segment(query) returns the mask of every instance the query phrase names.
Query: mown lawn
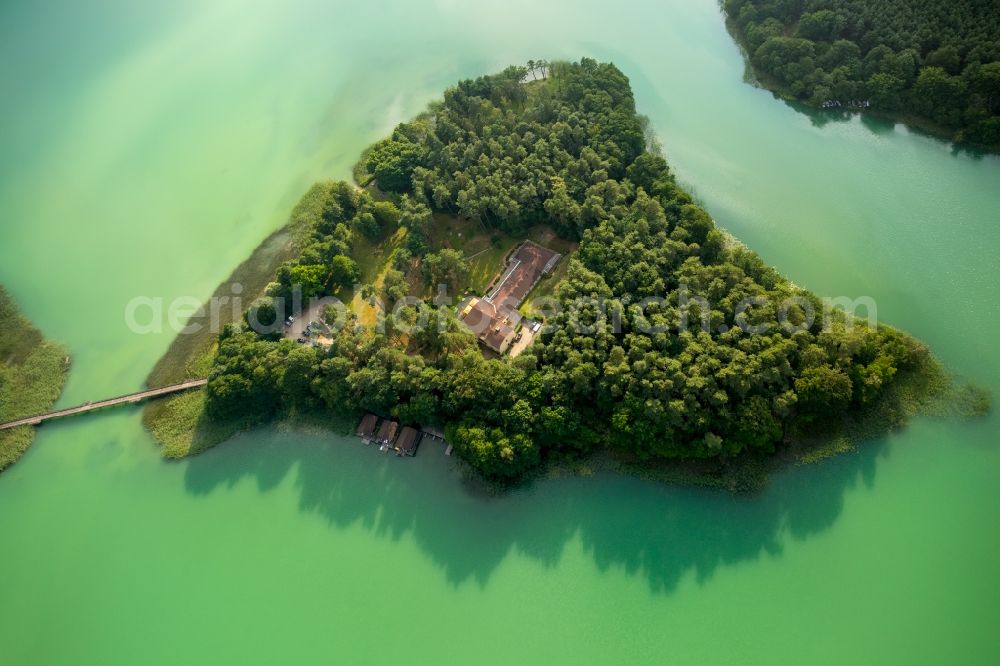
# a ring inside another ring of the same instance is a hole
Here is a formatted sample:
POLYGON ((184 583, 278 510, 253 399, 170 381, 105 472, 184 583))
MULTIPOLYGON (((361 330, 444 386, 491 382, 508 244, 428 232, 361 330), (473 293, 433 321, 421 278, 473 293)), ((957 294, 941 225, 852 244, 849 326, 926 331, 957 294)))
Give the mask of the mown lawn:
POLYGON ((469 262, 470 270, 468 278, 460 287, 460 293, 452 295, 458 300, 466 290, 480 294, 498 273, 505 257, 519 243, 518 239, 500 231, 485 229, 476 222, 455 216, 437 213, 434 217, 434 226, 429 236, 430 244, 435 250, 449 248, 459 250, 469 262))
MULTIPOLYGON (((352 257, 358 264, 361 284, 373 284, 377 293, 381 291, 385 275, 391 266, 394 253, 402 244, 407 232, 405 228, 390 230, 386 237, 374 242, 358 234, 352 243, 352 257)), ((366 325, 372 325, 376 322, 377 310, 362 298, 360 294, 343 290, 337 295, 342 301, 350 303, 350 310, 357 314, 359 323, 366 325)))
POLYGON ((536 319, 544 320, 546 312, 545 304, 556 297, 556 290, 568 271, 570 257, 564 255, 550 275, 542 278, 528 295, 520 309, 525 316, 536 319))
POLYGON ((469 262, 470 272, 466 283, 461 286, 459 297, 466 291, 481 295, 503 269, 506 257, 524 240, 531 240, 565 255, 551 277, 547 278, 536 287, 536 291, 545 287, 551 291, 565 273, 568 262, 565 258, 576 249, 577 243, 560 239, 548 225, 534 225, 523 234, 512 235, 503 231, 484 228, 476 222, 455 216, 437 213, 434 217, 434 227, 428 239, 434 249, 452 248, 461 251, 469 262))

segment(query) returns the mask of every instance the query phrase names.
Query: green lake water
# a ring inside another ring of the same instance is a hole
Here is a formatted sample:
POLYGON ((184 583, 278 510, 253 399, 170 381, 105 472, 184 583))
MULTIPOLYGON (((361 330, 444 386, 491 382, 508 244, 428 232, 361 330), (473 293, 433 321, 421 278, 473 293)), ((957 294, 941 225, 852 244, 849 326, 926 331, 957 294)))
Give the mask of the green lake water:
MULTIPOLYGON (((414 461, 383 457, 352 439, 271 429, 250 433, 189 462, 165 463, 140 423, 140 410, 128 408, 44 426, 27 456, 0 479, 0 664, 383 663, 391 659, 423 663, 997 663, 1000 611, 1000 457, 997 416, 970 423, 927 419, 833 461, 786 470, 759 497, 743 498, 604 475, 550 480, 497 500, 469 493, 440 449, 427 445, 414 461)), ((874 297, 880 318, 926 339, 951 369, 999 393, 1000 159, 975 157, 891 124, 854 118, 834 123, 799 112, 743 82, 743 64, 713 0, 504 2, 408 1, 353 2, 5 2, 0 8, 0 280, 47 335, 68 345, 75 362, 61 405, 137 390, 173 334, 135 335, 124 326, 124 305, 136 295, 204 298, 286 215, 309 182, 348 175, 358 151, 459 79, 538 57, 611 59, 631 77, 641 112, 649 116, 677 173, 717 220, 798 283, 821 294, 874 297)))

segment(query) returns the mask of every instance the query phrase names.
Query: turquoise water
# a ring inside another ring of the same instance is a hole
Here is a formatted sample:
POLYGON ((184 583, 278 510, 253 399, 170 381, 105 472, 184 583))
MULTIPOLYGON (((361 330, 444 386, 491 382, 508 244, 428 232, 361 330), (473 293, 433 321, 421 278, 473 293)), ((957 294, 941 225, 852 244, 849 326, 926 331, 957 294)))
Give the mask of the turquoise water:
MULTIPOLYGON (((602 662, 628 660, 730 663, 991 663, 998 648, 1000 458, 996 416, 973 423, 926 420, 836 460, 784 472, 761 497, 741 498, 602 475, 546 481, 502 499, 480 498, 464 487, 448 459, 429 446, 413 461, 386 459, 346 438, 261 430, 182 464, 161 461, 135 410, 126 409, 45 426, 26 457, 0 477, 0 640, 4 664, 361 661, 602 662)), ((132 335, 124 325, 124 305, 136 295, 204 298, 284 217, 310 181, 347 175, 359 150, 459 79, 532 58, 593 57, 613 60, 631 77, 641 112, 649 115, 677 172, 718 221, 797 282, 821 294, 874 297, 880 318, 921 336, 957 372, 998 392, 1000 367, 991 332, 999 326, 1000 160, 955 152, 949 145, 874 121, 827 122, 798 112, 743 82, 743 64, 713 1, 490 3, 388 1, 368 4, 193 2, 12 2, 0 6, 0 76, 6 100, 0 120, 0 279, 45 333, 71 347, 75 364, 61 405, 137 390, 172 335, 132 335)))

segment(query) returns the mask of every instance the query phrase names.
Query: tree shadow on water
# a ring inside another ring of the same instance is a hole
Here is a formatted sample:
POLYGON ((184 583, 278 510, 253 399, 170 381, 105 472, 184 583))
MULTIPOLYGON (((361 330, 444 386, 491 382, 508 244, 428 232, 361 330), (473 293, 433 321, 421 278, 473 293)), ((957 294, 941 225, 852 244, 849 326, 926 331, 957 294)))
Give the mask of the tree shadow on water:
POLYGON ((842 123, 849 122, 857 117, 861 125, 876 136, 883 136, 891 134, 896 131, 897 121, 870 110, 864 111, 860 109, 847 107, 828 108, 822 109, 813 107, 796 100, 785 99, 772 92, 775 99, 779 100, 795 111, 806 116, 814 127, 822 128, 832 123, 842 123))
POLYGON ((936 142, 947 146, 952 157, 968 158, 977 161, 994 156, 992 152, 977 146, 958 142, 949 137, 952 132, 939 128, 935 131, 929 128, 929 124, 915 117, 895 115, 874 110, 866 110, 846 108, 818 109, 798 101, 785 99, 775 93, 771 94, 793 110, 806 116, 814 127, 822 128, 832 123, 846 123, 858 116, 861 126, 877 137, 890 136, 898 131, 928 138, 936 142))
POLYGON ((568 544, 577 539, 601 571, 618 569, 645 580, 653 592, 668 593, 688 574, 703 584, 721 567, 756 560, 763 555, 780 556, 788 539, 805 539, 829 529, 839 517, 847 491, 860 483, 872 485, 878 457, 886 450, 885 440, 868 441, 856 451, 813 465, 791 468, 777 475, 766 490, 751 496, 738 496, 719 491, 677 487, 609 473, 545 479, 501 496, 484 495, 465 484, 454 460, 443 456, 439 446, 424 444, 416 460, 387 456, 353 438, 262 429, 243 435, 186 463, 185 488, 194 495, 207 496, 250 480, 264 494, 284 483, 294 483, 301 511, 318 516, 337 529, 360 525, 380 538, 398 539, 410 533, 424 554, 439 567, 453 586, 473 579, 483 585, 512 550, 551 568, 558 564, 568 544))
POLYGON ((873 115, 868 113, 864 113, 859 115, 861 124, 873 134, 877 136, 882 136, 892 134, 896 128, 896 122, 890 119, 873 115))

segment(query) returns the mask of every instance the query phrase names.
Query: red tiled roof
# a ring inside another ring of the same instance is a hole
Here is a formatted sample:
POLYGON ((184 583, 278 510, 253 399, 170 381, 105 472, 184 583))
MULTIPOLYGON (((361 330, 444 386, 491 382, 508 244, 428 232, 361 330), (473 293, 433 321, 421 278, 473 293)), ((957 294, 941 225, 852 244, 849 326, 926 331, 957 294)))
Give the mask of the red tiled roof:
POLYGON ((490 296, 490 300, 498 305, 513 308, 518 307, 536 282, 542 275, 546 268, 551 268, 550 263, 559 257, 557 253, 530 241, 525 241, 511 259, 511 263, 518 262, 505 273, 497 287, 490 296))
POLYGON ((481 299, 471 299, 462 306, 462 319, 486 346, 501 353, 512 335, 523 316, 517 308, 540 277, 554 265, 561 255, 530 241, 525 241, 510 258, 506 268, 489 296, 481 299))

